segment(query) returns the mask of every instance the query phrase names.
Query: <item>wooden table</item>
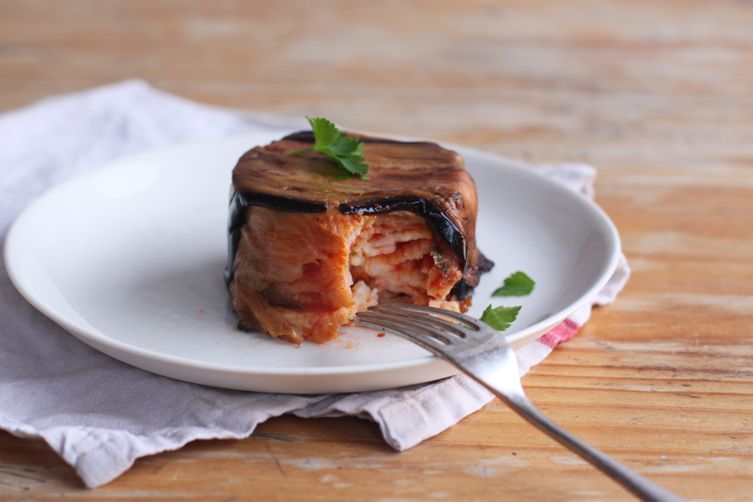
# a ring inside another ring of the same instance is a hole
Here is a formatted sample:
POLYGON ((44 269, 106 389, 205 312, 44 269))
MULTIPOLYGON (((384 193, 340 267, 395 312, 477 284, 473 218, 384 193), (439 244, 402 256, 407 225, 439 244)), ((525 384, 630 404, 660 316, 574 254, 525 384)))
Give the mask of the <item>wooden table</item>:
MULTIPOLYGON (((472 145, 532 162, 583 161, 599 167, 598 201, 618 224, 634 277, 616 304, 596 311, 586 328, 523 379, 532 399, 558 422, 642 473, 691 499, 753 500, 753 28, 753 4, 738 1, 418 2, 273 2, 81 1, 57 2, 0 0, 0 109, 9 110, 43 97, 137 76, 165 90, 209 103, 297 115, 321 113, 353 128, 419 135, 472 145)), ((627 497, 618 487, 522 421, 497 402, 448 431, 403 454, 390 451, 371 422, 354 419, 305 420, 285 417, 266 422, 248 441, 199 441, 177 451, 139 460, 127 474, 99 490, 85 491, 71 469, 40 443, 0 433, 0 497, 180 497, 219 500, 247 496, 269 499, 512 499, 615 500, 627 497)))

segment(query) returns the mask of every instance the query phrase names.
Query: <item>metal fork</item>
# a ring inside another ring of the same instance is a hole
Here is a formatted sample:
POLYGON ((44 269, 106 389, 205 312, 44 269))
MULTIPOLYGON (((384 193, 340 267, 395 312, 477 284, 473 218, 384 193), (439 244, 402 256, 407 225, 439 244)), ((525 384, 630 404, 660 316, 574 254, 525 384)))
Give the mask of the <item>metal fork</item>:
POLYGON ((483 322, 466 315, 436 308, 403 304, 381 304, 357 315, 356 322, 363 326, 391 332, 417 344, 449 362, 496 395, 522 417, 548 435, 590 463, 639 498, 646 501, 682 501, 683 499, 627 468, 600 451, 574 436, 553 422, 533 405, 526 396, 520 381, 516 357, 504 336, 483 322))

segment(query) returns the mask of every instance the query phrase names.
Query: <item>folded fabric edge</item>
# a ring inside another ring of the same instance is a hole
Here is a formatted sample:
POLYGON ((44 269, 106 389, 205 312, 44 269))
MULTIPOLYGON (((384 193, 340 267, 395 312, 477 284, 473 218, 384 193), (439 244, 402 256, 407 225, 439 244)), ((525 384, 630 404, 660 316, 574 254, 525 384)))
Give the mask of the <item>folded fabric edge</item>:
POLYGON ((119 430, 86 427, 82 427, 72 433, 69 426, 52 427, 41 430, 8 421, 0 414, 0 422, 2 429, 14 436, 27 439, 41 439, 68 464, 72 467, 87 488, 96 488, 104 485, 115 479, 131 468, 136 460, 140 458, 179 449, 192 441, 218 439, 244 439, 250 437, 258 426, 269 419, 290 413, 301 407, 301 400, 291 400, 289 406, 282 410, 266 414, 249 422, 241 431, 233 431, 228 428, 209 430, 205 427, 197 427, 181 430, 159 430, 147 435, 139 435, 119 430), (84 452, 76 451, 71 447, 82 439, 90 443, 84 452), (79 433, 81 437, 72 437, 79 433))
POLYGON ((479 410, 494 399, 494 395, 482 386, 465 375, 459 375, 434 384, 429 394, 425 392, 408 402, 394 402, 375 411, 368 406, 364 409, 378 425, 386 443, 399 452, 413 447, 432 437, 437 435, 479 410), (457 395, 463 395, 464 399, 457 401, 457 395), (407 413, 411 420, 404 420, 407 413))
POLYGON ((218 439, 244 439, 250 437, 258 425, 271 418, 289 413, 292 409, 270 414, 249 423, 243 431, 232 431, 227 429, 210 431, 205 428, 198 427, 182 431, 178 434, 163 434, 161 430, 147 436, 141 436, 121 431, 114 435, 112 430, 90 430, 85 432, 96 437, 100 436, 104 438, 83 454, 75 454, 67 449, 65 443, 71 440, 69 431, 65 434, 57 428, 49 429, 30 436, 42 439, 68 463, 72 466, 87 488, 96 488, 104 485, 117 478, 132 467, 136 460, 140 458, 179 449, 192 441, 218 439))

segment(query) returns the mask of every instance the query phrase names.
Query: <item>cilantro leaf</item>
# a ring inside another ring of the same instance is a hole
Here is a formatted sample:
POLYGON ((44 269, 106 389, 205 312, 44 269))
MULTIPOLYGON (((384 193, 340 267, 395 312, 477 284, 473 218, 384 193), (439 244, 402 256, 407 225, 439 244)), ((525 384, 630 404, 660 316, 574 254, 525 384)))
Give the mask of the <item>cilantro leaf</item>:
POLYGON ((486 323, 493 328, 499 331, 503 331, 509 328, 511 324, 516 319, 521 306, 507 307, 492 307, 490 304, 484 311, 480 319, 481 321, 486 323))
POLYGON ((344 170, 351 175, 359 175, 362 179, 366 179, 368 167, 363 156, 363 144, 360 140, 345 135, 328 119, 321 117, 306 117, 311 126, 315 140, 313 150, 328 157, 344 170))
POLYGON ((512 274, 505 279, 503 285, 495 290, 492 294, 492 296, 525 296, 531 293, 534 289, 535 283, 529 276, 522 272, 519 271, 512 274))

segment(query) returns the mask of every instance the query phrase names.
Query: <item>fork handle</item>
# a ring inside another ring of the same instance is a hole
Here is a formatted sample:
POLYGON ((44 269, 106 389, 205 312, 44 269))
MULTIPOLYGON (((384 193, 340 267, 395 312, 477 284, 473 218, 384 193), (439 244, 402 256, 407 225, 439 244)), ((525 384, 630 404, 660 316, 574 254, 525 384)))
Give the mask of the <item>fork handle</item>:
POLYGON ((607 455, 571 434, 555 423, 539 410, 523 395, 506 396, 484 382, 480 382, 506 403, 523 418, 561 444, 578 455, 628 490, 641 500, 648 501, 673 501, 682 502, 682 498, 654 483, 619 463, 607 455))

